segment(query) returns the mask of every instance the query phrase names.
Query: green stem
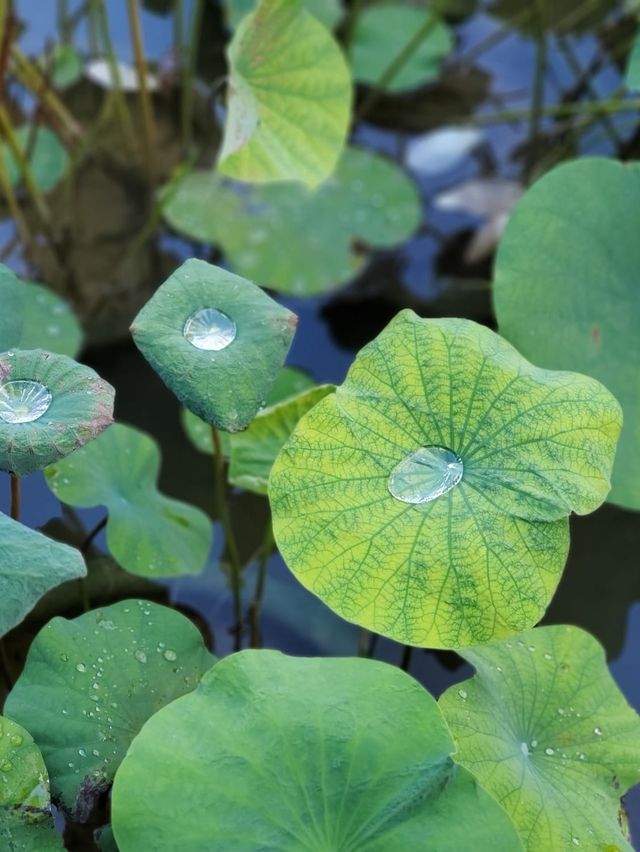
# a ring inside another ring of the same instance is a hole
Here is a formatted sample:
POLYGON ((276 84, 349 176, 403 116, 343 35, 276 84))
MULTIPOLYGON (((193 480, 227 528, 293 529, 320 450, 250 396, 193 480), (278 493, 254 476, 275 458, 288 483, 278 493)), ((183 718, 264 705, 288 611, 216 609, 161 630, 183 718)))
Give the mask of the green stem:
POLYGON ((14 682, 12 674, 12 667, 10 661, 5 639, 4 637, 0 639, 0 658, 4 679, 7 685, 8 690, 12 689, 14 682))
POLYGON ((355 123, 362 120, 370 111, 382 93, 393 81, 421 44, 440 23, 440 17, 432 11, 423 24, 406 44, 402 50, 389 64, 381 75, 364 100, 356 116, 355 123))
POLYGON ((413 647, 405 644, 403 651, 400 666, 401 670, 408 672, 410 667, 413 651, 413 647))
POLYGON ((274 540, 271 522, 269 519, 262 546, 256 579, 256 583, 253 597, 249 609, 249 615, 251 634, 251 648, 260 648, 262 644, 260 626, 260 613, 264 594, 268 564, 274 545, 274 540))
POLYGON ((10 515, 12 519, 19 521, 21 508, 21 485, 19 477, 15 476, 14 474, 10 474, 10 490, 11 494, 10 515))
POLYGON ((36 210, 44 226, 48 228, 51 222, 51 216, 47 203, 38 186, 30 167, 28 159, 20 145, 14 131, 10 118, 3 105, 0 105, 0 130, 6 141, 17 163, 25 186, 34 204, 36 210))
MULTIPOLYGON (((607 101, 596 103, 558 104, 541 106, 540 116, 559 118, 567 118, 586 115, 599 116, 628 112, 634 112, 640 110, 640 98, 614 98, 607 101)), ((479 125, 487 125, 505 123, 516 123, 529 120, 530 108, 507 110, 489 114, 476 116, 468 122, 479 125)))
POLYGON ((57 5, 57 25, 60 39, 63 44, 69 44, 71 40, 70 24, 68 0, 58 0, 57 5))
POLYGON ((226 498, 226 484, 223 453, 220 434, 217 428, 211 425, 214 453, 215 493, 217 514, 224 531, 226 545, 229 557, 231 586, 233 597, 234 615, 236 623, 233 628, 235 636, 235 650, 240 650, 243 628, 243 618, 241 594, 241 562, 238 548, 232 526, 226 498))
POLYGON ((13 187, 10 182, 3 157, 0 157, 0 192, 5 197, 9 211, 15 223, 17 233, 25 244, 32 247, 35 245, 34 240, 28 225, 23 215, 17 200, 13 187))
POLYGON ((182 75, 181 126, 183 145, 188 153, 192 143, 192 125, 194 82, 199 40, 198 36, 201 28, 204 9, 204 0, 195 0, 186 61, 182 61, 182 75))
POLYGON ((108 519, 108 515, 105 515, 89 532, 85 538, 80 548, 82 555, 86 557, 92 544, 99 533, 106 527, 108 519))
POLYGON ((155 173, 155 150, 157 135, 152 102, 149 91, 143 39, 138 0, 127 0, 131 37, 137 70, 141 111, 143 123, 145 158, 145 167, 149 186, 153 185, 155 173))

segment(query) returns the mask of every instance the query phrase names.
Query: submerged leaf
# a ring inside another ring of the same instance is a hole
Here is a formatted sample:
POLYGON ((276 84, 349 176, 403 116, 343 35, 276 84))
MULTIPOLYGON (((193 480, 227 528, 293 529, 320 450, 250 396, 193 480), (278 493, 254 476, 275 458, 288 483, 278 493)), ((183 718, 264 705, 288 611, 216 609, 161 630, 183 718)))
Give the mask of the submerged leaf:
POLYGON ((23 281, 15 275, 6 267, 0 265, 0 303, 3 313, 0 317, 0 353, 13 348, 27 349, 43 348, 50 352, 75 357, 80 349, 82 341, 82 331, 70 307, 65 301, 41 284, 23 281))
POLYGON ((53 796, 80 818, 85 818, 95 796, 106 790, 131 742, 146 720, 166 704, 194 689, 203 674, 216 660, 204 647, 200 633, 191 622, 175 611, 146 601, 124 601, 105 608, 90 612, 72 620, 55 618, 42 629, 31 645, 24 670, 7 699, 4 713, 29 729, 42 751, 49 771, 53 796))
POLYGON ((66 581, 86 576, 86 567, 80 552, 66 545, 53 541, 40 533, 30 529, 0 513, 0 598, 2 602, 0 609, 0 636, 4 635, 21 622, 47 592, 66 581))
POLYGON ((164 208, 164 215, 172 226, 191 238, 219 245, 236 272, 278 291, 298 295, 312 295, 332 290, 354 277, 365 260, 361 244, 382 248, 395 246, 409 238, 419 225, 422 217, 420 198, 414 184, 395 164, 383 157, 357 148, 349 148, 344 154, 334 175, 312 192, 299 183, 282 182, 238 192, 223 183, 212 172, 194 172, 181 181, 164 208))
POLYGON ((536 183, 517 206, 502 239, 496 262, 494 291, 497 316, 501 332, 529 358, 545 367, 580 371, 599 379, 617 396, 624 410, 624 425, 612 478, 611 501, 628 508, 640 509, 640 335, 640 293, 636 279, 640 265, 640 242, 637 237, 636 219, 640 203, 640 165, 626 165, 598 158, 588 158, 559 166, 536 183))
POLYGON ((414 139, 408 142, 406 160, 409 167, 419 174, 428 176, 439 175, 449 171, 459 165, 477 148, 485 142, 486 138, 484 131, 475 128, 450 126, 439 128, 414 139))
POLYGON ((339 46, 324 26, 305 10, 300 0, 261 0, 257 10, 242 21, 231 43, 228 53, 230 69, 228 113, 219 169, 225 175, 249 182, 264 182, 287 179, 301 181, 313 187, 331 174, 346 140, 351 106, 351 81, 349 71, 339 46))
POLYGON ((0 469, 21 476, 40 470, 75 450, 96 437, 112 422, 114 389, 91 369, 65 356, 39 350, 12 350, 0 356, 0 469))
POLYGON ((335 390, 334 385, 323 385, 309 390, 260 411, 246 431, 231 436, 231 454, 229 470, 229 480, 233 485, 261 494, 266 494, 270 470, 278 454, 288 439, 301 417, 326 396, 335 390))
POLYGON ((251 282, 203 261, 191 259, 185 262, 158 290, 137 316, 131 330, 136 344, 150 364, 181 402, 203 420, 227 431, 234 432, 246 428, 264 402, 265 396, 275 381, 291 344, 297 320, 295 315, 275 302, 251 282))
POLYGON ((73 506, 86 508, 105 505, 109 513, 106 532, 109 551, 117 562, 128 571, 144 576, 165 577, 199 573, 205 565, 212 543, 212 524, 204 513, 192 506, 166 497, 157 490, 160 462, 160 451, 156 442, 148 435, 124 424, 114 424, 108 431, 72 456, 47 468, 45 472, 49 487, 59 499, 73 506))
POLYGON ((530 630, 509 640, 459 652, 478 670, 474 677, 445 691, 439 702, 459 748, 454 759, 470 770, 511 815, 527 850, 561 850, 579 847, 590 850, 632 850, 619 822, 620 795, 640 780, 640 719, 627 703, 608 671, 603 649, 593 637, 576 627, 549 626, 530 630))
POLYGON ((399 58, 412 39, 424 26, 429 26, 429 30, 416 49, 409 55, 388 85, 388 89, 393 92, 414 88, 434 80, 439 74, 442 63, 452 50, 454 44, 452 36, 447 26, 435 18, 431 12, 391 2, 368 7, 357 17, 350 48, 350 54, 354 76, 360 81, 378 86, 385 73, 395 60, 399 58))
POLYGON ((112 798, 114 834, 121 852, 137 852, 148 844, 148 826, 153 826, 154 852, 191 851, 213 849, 253 852, 257 849, 290 850, 345 850, 375 852, 405 852, 409 849, 501 850, 515 852, 522 847, 505 813, 451 757, 455 747, 435 702, 423 688, 402 671, 377 661, 358 659, 296 659, 271 651, 245 651, 222 660, 203 679, 197 690, 152 717, 134 741, 116 777, 112 798), (173 767, 169 784, 163 767, 173 767))
MULTIPOLYGON (((58 136, 46 127, 33 128, 29 126, 18 128, 15 134, 18 146, 27 160, 34 181, 38 188, 44 192, 51 191, 64 175, 69 161, 68 155, 58 136)), ((9 180, 14 185, 20 183, 22 179, 20 165, 6 142, 0 147, 0 156, 3 156, 9 180)))
POLYGON ((595 380, 574 374, 536 369, 495 333, 468 320, 424 320, 405 310, 356 358, 344 384, 303 417, 273 466, 269 487, 276 541, 285 560, 300 581, 341 616, 404 643, 452 648, 485 642, 534 624, 543 615, 561 574, 568 550, 568 514, 592 512, 606 497, 620 422, 620 408, 610 393, 595 380))

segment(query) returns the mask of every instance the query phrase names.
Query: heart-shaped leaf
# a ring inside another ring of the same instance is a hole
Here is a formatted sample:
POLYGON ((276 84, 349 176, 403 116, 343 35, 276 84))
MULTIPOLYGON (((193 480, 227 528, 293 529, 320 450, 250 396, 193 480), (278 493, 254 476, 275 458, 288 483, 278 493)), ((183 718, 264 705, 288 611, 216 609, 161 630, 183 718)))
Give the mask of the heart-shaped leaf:
POLYGON ((568 850, 577 847, 592 850, 628 850, 632 849, 619 822, 620 795, 640 780, 640 719, 627 703, 609 673, 603 649, 593 637, 576 627, 552 626, 533 629, 508 640, 460 652, 477 670, 475 677, 445 691, 439 702, 459 749, 455 759, 469 769, 510 814, 527 850, 568 850))
POLYGON ((53 796, 80 818, 85 817, 96 795, 105 790, 133 739, 147 719, 166 704, 194 689, 203 673, 216 661, 204 646, 200 633, 191 622, 175 611, 146 601, 124 601, 70 620, 55 618, 42 629, 31 645, 24 670, 7 699, 5 713, 28 729, 41 749, 50 775, 53 796))
POLYGON ((333 849, 374 852, 405 852, 409 849, 502 850, 513 852, 521 848, 516 833, 502 809, 451 758, 454 746, 434 699, 408 675, 386 664, 364 659, 295 659, 270 651, 245 651, 222 660, 203 680, 198 689, 152 718, 134 741, 117 775, 112 798, 114 834, 121 852, 136 852, 147 844, 149 826, 154 826, 154 849, 158 852, 180 849, 185 852, 210 848, 249 852, 259 849, 290 850, 333 849), (170 781, 161 767, 172 766, 170 781))
POLYGON ((598 158, 588 158, 559 166, 529 189, 511 217, 499 248, 495 274, 495 306, 501 332, 529 358, 545 367, 578 370, 599 379, 618 397, 624 409, 624 426, 612 479, 611 502, 640 510, 640 335, 640 292, 637 285, 637 271, 640 266, 640 247, 635 222, 640 203, 640 166, 623 164, 598 158))
POLYGON ((257 10, 242 21, 235 34, 228 51, 230 71, 227 119, 219 167, 221 173, 243 181, 260 182, 288 179, 301 181, 313 187, 331 174, 344 145, 349 124, 351 104, 351 80, 349 70, 339 46, 327 29, 306 10, 300 0, 261 0, 257 10))
POLYGON ((6 267, 0 265, 0 303, 3 309, 0 321, 0 353, 13 348, 28 349, 43 348, 48 351, 73 357, 77 355, 82 342, 82 332, 76 319, 67 303, 44 286, 36 283, 22 281, 6 267))
POLYGON ((22 727, 8 718, 0 717, 0 840, 3 849, 9 852, 49 852, 62 849, 62 838, 55 832, 50 809, 49 779, 42 755, 30 734, 22 727))
MULTIPOLYGON (((69 159, 68 155, 58 136, 46 127, 33 128, 29 126, 18 128, 15 134, 16 140, 20 149, 27 160, 31 173, 36 184, 43 192, 48 192, 61 180, 65 173, 69 159)), ((0 156, 3 156, 9 180, 13 184, 17 184, 21 181, 22 175, 19 164, 8 144, 4 143, 0 151, 0 156)))
POLYGON ((357 80, 374 85, 380 84, 387 70, 423 28, 428 28, 416 49, 410 54, 388 85, 388 89, 393 92, 409 89, 431 82, 438 77, 443 60, 452 52, 454 40, 447 26, 441 22, 429 11, 392 2, 379 4, 365 9, 357 18, 350 45, 350 57, 354 76, 357 80))
POLYGON ((336 389, 333 385, 324 385, 308 390, 289 399, 266 408, 258 414, 246 431, 231 436, 231 451, 229 471, 229 481, 238 487, 261 494, 266 494, 270 471, 274 461, 300 419, 305 414, 322 399, 336 389))
POLYGON ((198 509, 165 496, 157 490, 161 456, 157 443, 147 434, 124 424, 114 424, 108 431, 73 455, 47 468, 45 472, 48 485, 59 499, 73 506, 87 508, 102 505, 106 506, 109 514, 107 525, 107 545, 114 559, 129 572, 145 576, 165 577, 199 573, 204 567, 212 544, 212 525, 208 517, 198 509))
POLYGON ((334 175, 313 192, 298 183, 284 182, 248 189, 239 194, 211 172, 196 171, 168 190, 164 213, 172 227, 194 239, 219 245, 236 271, 277 291, 299 295, 313 295, 334 289, 354 276, 367 258, 361 247, 356 251, 355 243, 384 248, 402 243, 412 235, 422 219, 421 203, 415 185, 395 164, 383 157, 357 148, 349 148, 342 158, 334 175))
MULTIPOLYGON (((340 0, 303 0, 303 5, 306 10, 330 29, 334 28, 342 16, 343 10, 340 0)), ((234 29, 239 25, 243 18, 254 10, 257 4, 256 0, 226 0, 225 5, 227 9, 227 19, 230 26, 234 29)))
POLYGON ((344 384, 303 417, 273 466, 269 488, 276 540, 285 560, 300 581, 341 616, 404 643, 438 647, 461 647, 505 636, 539 621, 561 576, 568 548, 568 513, 592 511, 604 500, 620 426, 620 408, 609 392, 595 380, 574 374, 545 371, 532 366, 495 333, 468 320, 424 320, 405 310, 357 356, 344 384))
POLYGON ((38 350, 12 350, 0 356, 0 469, 21 476, 40 470, 77 449, 100 434, 112 421, 114 389, 91 369, 65 356, 38 350))
MULTIPOLYGON (((273 385, 265 397, 266 406, 270 406, 296 395, 314 386, 313 379, 301 369, 285 366, 279 373, 273 385)), ((183 427, 191 442, 200 452, 211 455, 214 451, 212 432, 210 426, 187 409, 183 409, 181 414, 183 427)), ((223 432, 220 436, 224 456, 229 457, 231 450, 230 436, 223 432)))
POLYGON ((181 402, 203 420, 227 431, 234 432, 246 428, 264 402, 266 394, 274 383, 291 344, 297 320, 294 314, 277 304, 253 283, 203 261, 191 259, 187 261, 161 286, 135 319, 132 332, 136 344, 150 364, 181 402))
POLYGON ((0 609, 0 636, 4 635, 23 620, 46 592, 69 580, 86 576, 86 567, 80 552, 66 545, 54 541, 41 534, 30 529, 0 513, 0 598, 2 602, 0 609))

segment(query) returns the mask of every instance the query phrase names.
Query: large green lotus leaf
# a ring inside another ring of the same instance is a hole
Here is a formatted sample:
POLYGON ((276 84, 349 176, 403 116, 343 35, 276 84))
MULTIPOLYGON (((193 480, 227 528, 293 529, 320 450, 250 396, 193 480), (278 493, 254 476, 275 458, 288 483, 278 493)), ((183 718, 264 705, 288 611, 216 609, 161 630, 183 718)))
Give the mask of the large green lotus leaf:
MULTIPOLYGON (((303 0, 304 8, 330 29, 334 28, 342 16, 343 10, 340 0, 303 0)), ((226 0, 227 16, 229 25, 234 29, 239 25, 243 18, 254 10, 256 6, 256 0, 226 0)))
POLYGON ((56 542, 0 513, 0 601, 0 637, 21 622, 47 592, 66 581, 86 576, 86 567, 80 552, 64 544, 56 542))
POLYGON ((64 849, 62 838, 55 830, 52 817, 46 814, 38 818, 31 812, 18 808, 1 808, 0 813, 0 842, 3 852, 59 852, 64 849))
POLYGON ((124 424, 114 424, 108 431, 73 455, 47 468, 45 472, 49 487, 60 500, 76 507, 87 508, 102 505, 108 509, 107 542, 110 553, 122 567, 133 573, 145 576, 166 577, 198 573, 204 568, 212 544, 212 525, 207 515, 194 507, 161 494, 157 488, 161 457, 159 446, 149 435, 124 424))
POLYGON ((132 744, 115 780, 112 803, 114 834, 121 852, 151 848, 156 852, 195 852, 202 849, 254 852, 258 849, 298 852, 324 849, 376 852, 405 852, 410 849, 467 850, 521 850, 517 835, 504 812, 451 757, 455 747, 435 702, 423 688, 401 670, 376 661, 359 659, 296 659, 271 651, 245 651, 222 660, 203 679, 197 690, 151 718, 132 744))
MULTIPOLYGON (((428 11, 396 3, 372 5, 358 16, 350 46, 350 57, 354 76, 359 80, 374 85, 378 84, 391 63, 400 56, 417 32, 432 19, 432 14, 428 11)), ((388 87, 390 91, 400 91, 416 87, 432 81, 438 77, 443 60, 451 53, 454 43, 453 38, 447 26, 440 21, 433 21, 433 27, 390 82, 388 87)))
POLYGON ((82 333, 79 325, 68 304, 46 287, 37 283, 22 281, 8 269, 0 264, 0 303, 2 307, 2 315, 0 319, 0 353, 14 348, 27 349, 42 348, 48 351, 73 357, 77 355, 82 343, 82 333))
POLYGON ((620 409, 612 395, 595 380, 578 375, 540 370, 529 363, 495 333, 468 320, 424 320, 404 310, 357 356, 344 384, 303 417, 272 468, 269 489, 276 540, 285 560, 300 581, 343 617, 404 643, 437 647, 461 647, 505 636, 536 623, 546 608, 562 572, 568 550, 568 513, 589 513, 604 500, 620 426, 620 409))
POLYGON ((74 361, 69 357, 40 350, 12 350, 0 355, 0 469, 22 476, 41 469, 74 451, 99 435, 112 421, 114 389, 91 369, 74 361))
POLYGON ((216 661, 204 646, 201 634, 191 622, 174 610, 145 601, 123 601, 70 620, 56 617, 42 629, 30 646, 24 670, 7 699, 4 712, 29 730, 42 751, 51 780, 52 795, 68 810, 82 816, 90 806, 94 796, 107 788, 131 742, 146 720, 166 704, 194 689, 203 674, 216 661))
POLYGON ((524 847, 532 852, 581 848, 591 850, 632 850, 619 821, 620 796, 640 779, 640 719, 627 703, 608 671, 603 649, 593 637, 576 627, 552 626, 533 629, 507 640, 460 652, 477 670, 475 677, 445 691, 439 702, 459 749, 455 759, 472 772, 482 784, 506 809, 519 831, 524 847))
POLYGON ((267 494, 268 479, 274 461, 300 419, 305 414, 322 399, 336 389, 334 385, 323 385, 306 391, 282 402, 266 408, 258 414, 246 431, 232 436, 229 472, 229 480, 233 485, 261 494, 267 494))
POLYGON ((349 124, 351 101, 351 80, 349 70, 338 44, 324 26, 306 11, 301 0, 261 0, 256 11, 241 22, 228 50, 230 70, 228 113, 219 166, 220 173, 245 181, 260 182, 288 179, 301 181, 314 187, 332 173, 345 141, 349 124))
MULTIPOLYGON (((285 365, 279 373, 272 387, 266 395, 265 400, 267 406, 271 406, 314 386, 313 380, 305 371, 285 365)), ((210 426, 187 409, 183 409, 181 413, 182 425, 190 441, 201 452, 207 454, 214 454, 212 431, 210 426)), ((220 436, 224 457, 229 457, 231 450, 231 444, 230 435, 223 432, 220 436)))
MULTIPOLYGON (((16 139, 19 146, 28 161, 31 173, 38 188, 45 192, 50 191, 64 176, 69 160, 68 155, 58 136, 46 127, 41 127, 34 130, 30 127, 21 127, 16 132, 16 139)), ((7 143, 4 143, 0 150, 0 156, 3 156, 9 180, 13 185, 21 181, 22 175, 19 165, 7 143)))
POLYGON ((612 478, 611 502, 640 510, 640 335, 640 296, 637 285, 637 271, 640 266, 640 242, 636 235, 635 218, 640 205, 640 168, 598 158, 588 158, 557 167, 528 191, 513 213, 499 247, 495 273, 495 305, 501 333, 532 361, 548 368, 579 370, 600 380, 618 397, 624 409, 624 426, 612 478))
POLYGON ((136 344, 153 368, 183 404, 202 419, 226 431, 233 432, 246 428, 265 401, 265 396, 275 381, 291 344, 297 321, 296 315, 279 305, 252 282, 200 260, 190 259, 171 275, 138 314, 131 329, 136 344), (212 326, 207 318, 214 314, 215 321, 212 326), (197 321, 204 312, 204 322, 197 321), (190 332, 194 342, 188 339, 190 332))
POLYGON ((350 72, 340 48, 329 31, 314 17, 306 11, 301 0, 261 0, 255 12, 245 18, 238 27, 228 51, 230 69, 228 111, 219 169, 222 174, 244 181, 265 182, 284 179, 301 181, 313 187, 331 175, 345 143, 350 118, 352 91, 350 72))
POLYGON ((415 184, 394 164, 385 158, 357 148, 349 148, 342 158, 334 175, 312 192, 299 183, 286 182, 251 188, 239 194, 210 172, 198 171, 187 176, 169 196, 163 213, 172 227, 194 239, 219 245, 236 272, 278 291, 298 295, 313 295, 332 290, 352 278, 363 264, 364 256, 354 246, 356 242, 382 248, 391 247, 407 240, 420 224, 422 216, 420 199, 415 184))

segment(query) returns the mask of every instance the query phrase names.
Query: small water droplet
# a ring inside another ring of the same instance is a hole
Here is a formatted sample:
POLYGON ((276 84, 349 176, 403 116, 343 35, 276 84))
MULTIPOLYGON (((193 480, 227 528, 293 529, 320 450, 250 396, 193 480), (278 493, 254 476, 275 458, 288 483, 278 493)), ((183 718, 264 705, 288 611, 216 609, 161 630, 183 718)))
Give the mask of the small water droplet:
POLYGON ((100 756, 100 754, 99 750, 95 749, 92 750, 92 755, 98 757, 100 756))
POLYGON ((463 474, 463 463, 459 456, 447 448, 438 446, 431 446, 421 448, 409 454, 391 472, 388 482, 388 489, 392 496, 405 503, 420 504, 432 501, 448 492, 461 481, 463 474))
POLYGON ((69 660, 69 658, 67 654, 61 654, 60 656, 60 660, 63 662, 68 662, 69 660))
POLYGON ((145 663, 147 662, 147 658, 145 653, 141 650, 137 650, 134 652, 134 656, 137 661, 141 663, 145 663))
POLYGON ((21 746, 23 742, 23 738, 20 734, 15 734, 10 737, 10 741, 13 746, 17 747, 21 746))
POLYGON ((85 664, 80 662, 75 667, 77 671, 81 673, 85 673, 86 671, 86 666, 85 664))
POLYGON ((538 741, 534 739, 531 742, 531 748, 534 749, 538 746, 538 741))
POLYGON ((602 732, 601 728, 597 727, 596 726, 593 730, 593 733, 598 736, 602 736, 602 732))
POLYGON ((459 697, 463 700, 467 700, 468 694, 464 689, 459 689, 458 692, 459 697))
POLYGON ((78 754, 82 757, 86 757, 86 752, 84 749, 80 748, 78 751, 78 754))
POLYGON ((552 655, 550 653, 546 652, 545 652, 543 656, 544 656, 544 659, 549 661, 553 659, 552 655))
POLYGON ((0 386, 0 419, 8 423, 27 423, 35 421, 44 415, 51 405, 52 396, 49 390, 39 382, 28 380, 17 380, 8 382, 0 386))
POLYGON ((175 651, 171 649, 166 649, 163 653, 164 658, 168 661, 174 662, 177 658, 177 655, 175 651))
POLYGON ((572 841, 573 845, 578 846, 579 846, 581 842, 579 838, 574 836, 573 838, 572 836, 572 841))
POLYGON ((62 710, 62 714, 65 715, 69 715, 69 711, 67 709, 63 708, 62 710))
POLYGON ((553 755, 555 752, 555 751, 553 748, 549 747, 546 748, 545 749, 545 754, 549 756, 553 755))
POLYGON ((7 758, 5 758, 0 761, 0 770, 3 772, 10 772, 13 767, 13 763, 7 758))
POLYGON ((227 347, 235 340, 237 331, 235 322, 224 313, 214 308, 204 308, 197 311, 188 318, 185 324, 183 332, 184 336, 195 348, 210 351, 219 351, 227 347))

